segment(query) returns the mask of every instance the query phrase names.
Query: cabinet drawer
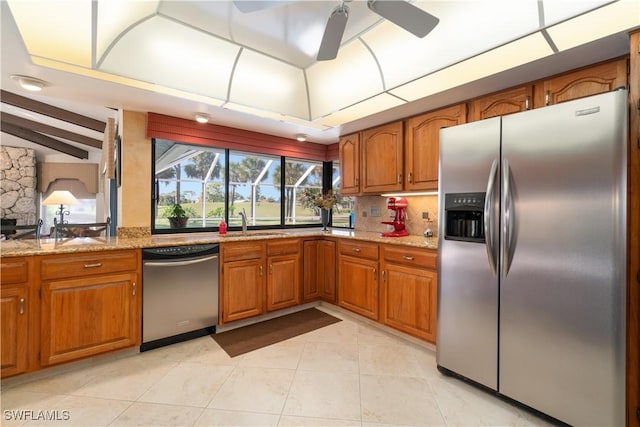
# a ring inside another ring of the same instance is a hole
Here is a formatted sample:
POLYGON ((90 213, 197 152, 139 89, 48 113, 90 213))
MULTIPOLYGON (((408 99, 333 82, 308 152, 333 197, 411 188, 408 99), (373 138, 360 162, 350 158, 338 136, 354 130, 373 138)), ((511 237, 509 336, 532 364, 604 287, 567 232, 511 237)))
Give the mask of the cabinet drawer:
POLYGON ((259 259, 263 256, 264 250, 264 244, 252 242, 250 243, 241 243, 223 244, 221 248, 222 252, 222 259, 224 262, 254 259, 259 259))
POLYGON ((129 271, 136 271, 138 267, 138 257, 136 251, 131 251, 117 252, 102 252, 75 254, 70 254, 63 256, 57 256, 45 258, 41 262, 41 278, 44 280, 60 278, 82 277, 82 276, 129 271))
POLYGON ((267 242, 267 255, 272 256, 290 254, 298 254, 300 251, 300 245, 299 240, 287 240, 267 242))
POLYGON ((342 239, 339 243, 339 251, 341 255, 347 255, 356 256, 362 258, 367 258, 377 260, 379 255, 378 250, 378 245, 375 243, 368 243, 360 241, 342 241, 342 239))
POLYGON ((23 258, 5 258, 0 264, 0 272, 2 285, 14 284, 27 282, 28 278, 28 262, 23 258))
POLYGON ((421 268, 436 269, 437 267, 437 253, 425 250, 398 246, 386 245, 383 247, 384 261, 421 268))

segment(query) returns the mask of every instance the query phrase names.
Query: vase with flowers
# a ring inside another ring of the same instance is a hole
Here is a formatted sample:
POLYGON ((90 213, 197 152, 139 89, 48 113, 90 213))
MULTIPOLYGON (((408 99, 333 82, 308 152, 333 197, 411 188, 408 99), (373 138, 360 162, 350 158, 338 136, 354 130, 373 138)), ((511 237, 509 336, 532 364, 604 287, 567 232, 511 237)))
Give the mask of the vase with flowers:
POLYGON ((323 228, 322 231, 328 231, 327 225, 328 226, 330 218, 330 211, 337 202, 337 198, 331 190, 324 193, 318 191, 306 190, 303 194, 303 204, 312 207, 319 208, 323 228))

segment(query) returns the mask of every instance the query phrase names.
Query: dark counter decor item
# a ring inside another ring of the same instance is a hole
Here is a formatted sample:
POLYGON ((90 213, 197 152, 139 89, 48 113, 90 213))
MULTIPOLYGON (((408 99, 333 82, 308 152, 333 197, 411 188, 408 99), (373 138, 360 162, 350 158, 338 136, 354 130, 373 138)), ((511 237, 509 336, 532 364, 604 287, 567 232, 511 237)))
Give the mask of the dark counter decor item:
POLYGON ((186 227, 189 217, 187 211, 179 204, 173 204, 166 212, 171 228, 182 228, 186 227))

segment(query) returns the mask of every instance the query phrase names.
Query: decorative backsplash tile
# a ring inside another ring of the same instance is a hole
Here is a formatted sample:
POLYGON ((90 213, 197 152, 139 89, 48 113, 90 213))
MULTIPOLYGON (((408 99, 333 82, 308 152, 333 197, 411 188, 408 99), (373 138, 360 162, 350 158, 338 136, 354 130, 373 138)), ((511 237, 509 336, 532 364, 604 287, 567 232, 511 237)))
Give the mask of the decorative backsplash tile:
MULTIPOLYGON (((393 228, 380 222, 384 221, 392 221, 394 217, 395 212, 387 209, 387 198, 380 196, 357 196, 355 203, 356 222, 355 225, 355 231, 385 232, 393 228)), ((438 218, 438 196, 411 196, 407 197, 408 204, 407 213, 406 227, 410 235, 417 235, 422 236, 425 230, 429 227, 432 231, 434 236, 437 236, 438 218), (429 220, 423 219, 423 212, 427 212, 429 220)))

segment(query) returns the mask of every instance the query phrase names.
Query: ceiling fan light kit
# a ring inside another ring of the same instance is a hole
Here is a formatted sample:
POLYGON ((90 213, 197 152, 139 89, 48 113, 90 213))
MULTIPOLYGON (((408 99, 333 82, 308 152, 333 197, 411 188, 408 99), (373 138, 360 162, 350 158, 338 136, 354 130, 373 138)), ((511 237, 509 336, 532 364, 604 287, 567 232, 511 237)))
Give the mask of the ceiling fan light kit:
POLYGON ((307 135, 303 133, 298 133, 300 134, 296 134, 296 140, 300 142, 305 142, 307 139, 307 135))

